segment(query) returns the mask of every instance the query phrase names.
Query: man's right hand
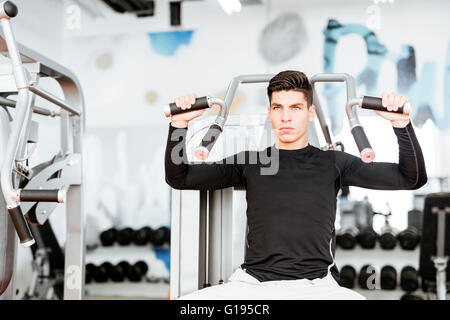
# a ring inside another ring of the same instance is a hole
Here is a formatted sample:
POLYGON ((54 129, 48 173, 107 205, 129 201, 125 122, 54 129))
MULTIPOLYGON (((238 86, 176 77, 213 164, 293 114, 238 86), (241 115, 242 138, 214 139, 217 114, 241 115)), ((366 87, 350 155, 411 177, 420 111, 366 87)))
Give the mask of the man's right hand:
MULTIPOLYGON (((174 127, 181 128, 185 128, 188 126, 188 122, 193 119, 197 117, 201 116, 206 109, 201 109, 174 115, 171 116, 171 122, 174 127)), ((176 106, 183 110, 190 109, 192 104, 194 104, 196 100, 196 94, 190 94, 188 95, 182 96, 175 99, 176 106)))

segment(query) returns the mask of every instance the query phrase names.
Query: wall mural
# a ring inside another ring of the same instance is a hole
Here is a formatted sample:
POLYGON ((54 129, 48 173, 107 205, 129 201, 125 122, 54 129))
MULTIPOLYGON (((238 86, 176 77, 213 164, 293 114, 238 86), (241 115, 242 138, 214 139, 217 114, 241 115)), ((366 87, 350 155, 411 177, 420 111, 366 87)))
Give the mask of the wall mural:
MULTIPOLYGON (((325 36, 324 53, 324 73, 333 73, 335 66, 335 54, 339 39, 343 36, 350 34, 360 35, 365 41, 367 48, 367 65, 355 78, 356 86, 365 85, 365 95, 379 95, 378 89, 379 73, 382 62, 389 61, 395 65, 397 70, 397 92, 408 96, 411 102, 415 106, 412 120, 414 125, 420 128, 429 118, 440 130, 447 130, 450 126, 450 40, 446 59, 444 80, 444 114, 440 114, 436 101, 437 65, 435 61, 428 61, 423 64, 421 75, 417 79, 415 49, 410 45, 403 45, 401 54, 397 54, 390 51, 379 41, 375 33, 365 26, 358 24, 349 24, 343 25, 334 19, 330 19, 327 26, 323 31, 325 36)), ((326 83, 323 93, 327 101, 328 110, 331 121, 331 128, 334 134, 338 134, 342 128, 344 113, 344 109, 338 107, 337 96, 344 88, 331 83, 326 83)))
POLYGON ((301 52, 308 45, 306 30, 304 26, 303 19, 298 14, 292 13, 284 13, 265 26, 259 38, 258 45, 259 54, 270 64, 278 64, 289 60, 301 52))
POLYGON ((157 53, 164 56, 171 56, 175 55, 176 51, 183 45, 189 45, 193 36, 194 30, 185 30, 181 31, 160 32, 152 33, 148 33, 153 50, 157 53))

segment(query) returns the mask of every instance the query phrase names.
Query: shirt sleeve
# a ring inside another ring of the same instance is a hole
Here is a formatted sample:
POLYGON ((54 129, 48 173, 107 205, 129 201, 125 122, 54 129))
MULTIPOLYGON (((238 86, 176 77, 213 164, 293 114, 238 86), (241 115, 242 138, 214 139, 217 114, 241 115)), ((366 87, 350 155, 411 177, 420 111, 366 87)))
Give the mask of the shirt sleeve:
POLYGON ((233 186, 243 186, 243 165, 238 163, 244 163, 241 156, 245 156, 244 152, 239 153, 217 162, 213 162, 189 163, 185 150, 186 148, 186 141, 187 128, 176 128, 169 124, 169 131, 165 154, 165 178, 167 183, 172 187, 176 189, 205 190, 212 190, 225 188, 233 186))
POLYGON ((383 190, 414 190, 419 188, 427 182, 427 176, 425 164, 422 152, 411 123, 409 123, 405 128, 393 128, 395 134, 399 145, 399 159, 398 163, 379 162, 365 163, 358 157, 339 151, 335 151, 335 158, 341 186, 355 186, 372 189, 383 190))

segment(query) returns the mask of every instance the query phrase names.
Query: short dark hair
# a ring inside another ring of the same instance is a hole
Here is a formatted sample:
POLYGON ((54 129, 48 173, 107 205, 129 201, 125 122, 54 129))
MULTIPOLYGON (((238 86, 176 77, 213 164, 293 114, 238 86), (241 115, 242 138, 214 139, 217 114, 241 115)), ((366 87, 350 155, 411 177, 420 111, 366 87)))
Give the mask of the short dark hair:
POLYGON ((307 102, 308 107, 312 105, 313 95, 312 87, 307 76, 302 72, 298 71, 286 70, 288 71, 283 71, 274 76, 270 81, 267 90, 269 101, 271 101, 271 97, 273 92, 286 90, 291 90, 298 91, 303 93, 307 102))

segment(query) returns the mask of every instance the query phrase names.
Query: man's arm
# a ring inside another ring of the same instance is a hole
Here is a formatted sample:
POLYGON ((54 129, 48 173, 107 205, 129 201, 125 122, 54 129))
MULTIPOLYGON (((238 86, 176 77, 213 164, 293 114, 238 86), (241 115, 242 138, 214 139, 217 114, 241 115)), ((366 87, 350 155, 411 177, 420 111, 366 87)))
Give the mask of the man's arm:
POLYGON ((340 151, 335 151, 336 161, 336 165, 339 171, 342 186, 357 186, 371 189, 386 190, 412 190, 417 189, 424 185, 427 181, 427 175, 423 155, 411 123, 410 122, 404 127, 393 127, 394 133, 396 134, 399 147, 399 164, 382 162, 366 163, 362 162, 360 158, 340 151))
POLYGON ((214 163, 209 163, 189 164, 186 153, 186 141, 187 127, 176 128, 171 124, 169 124, 169 131, 165 155, 165 170, 166 182, 172 187, 176 189, 209 190, 221 189, 233 186, 238 186, 242 185, 242 173, 243 169, 237 160, 243 160, 239 157, 243 154, 236 154, 221 161, 214 163))

